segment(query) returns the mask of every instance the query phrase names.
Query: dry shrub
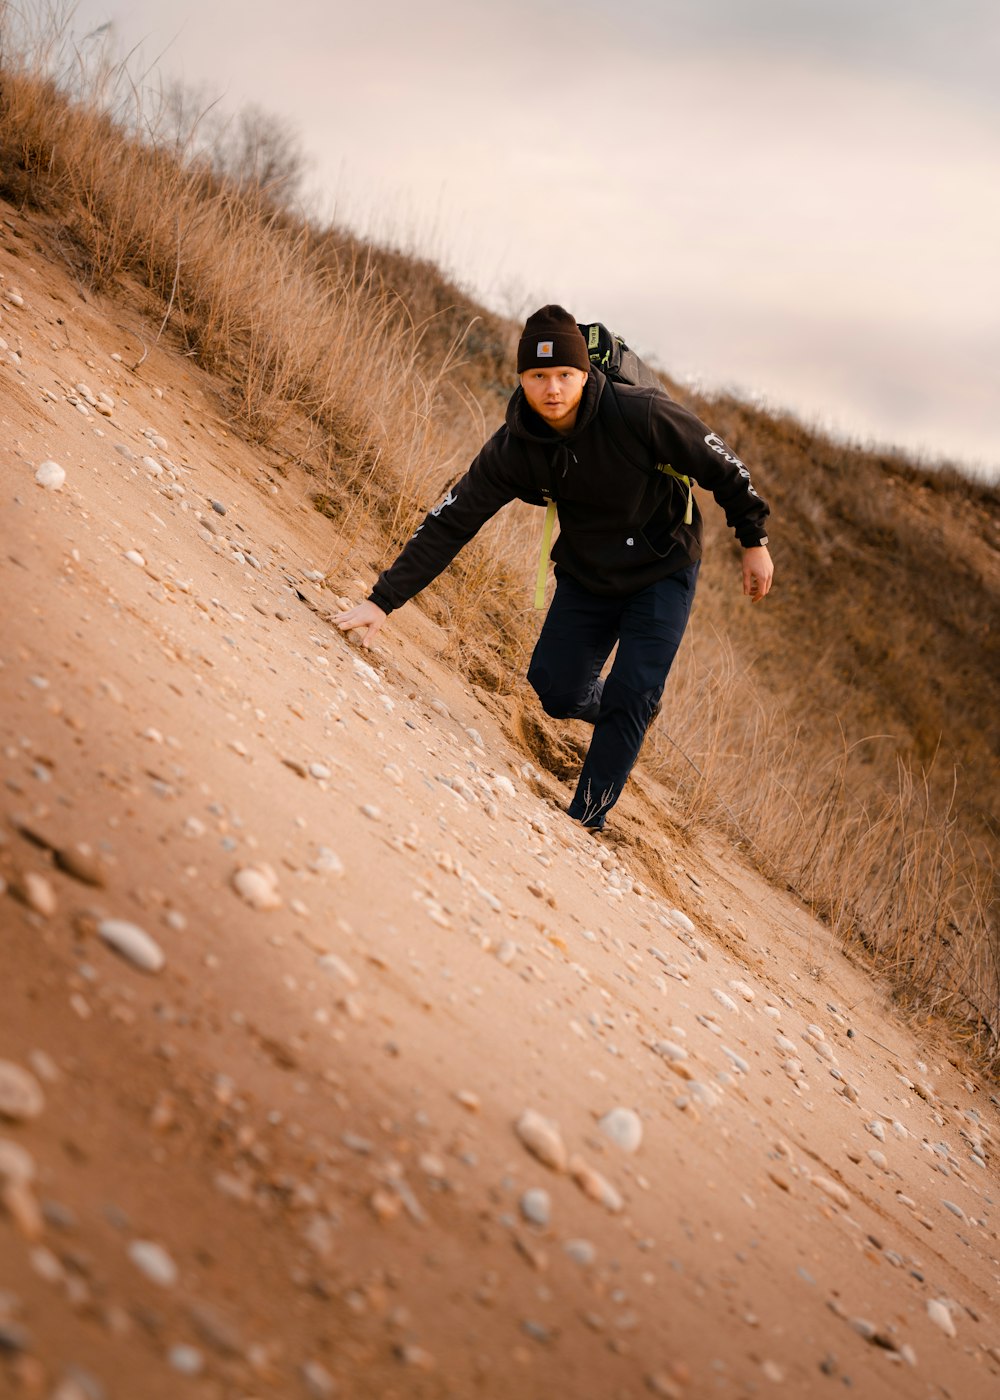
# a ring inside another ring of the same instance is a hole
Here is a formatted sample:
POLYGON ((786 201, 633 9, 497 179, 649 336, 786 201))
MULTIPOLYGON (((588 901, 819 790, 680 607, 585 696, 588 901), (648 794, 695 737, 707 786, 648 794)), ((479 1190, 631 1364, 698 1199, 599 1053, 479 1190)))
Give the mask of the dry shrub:
MULTIPOLYGON (((1000 1064, 1000 945, 995 918, 997 866, 990 846, 965 835, 958 806, 958 775, 953 772, 947 800, 941 800, 930 771, 916 769, 896 756, 896 782, 871 794, 867 779, 858 784, 856 756, 861 744, 847 742, 819 757, 809 730, 793 723, 737 665, 725 640, 717 638, 712 662, 705 663, 696 644, 680 657, 671 681, 663 726, 653 731, 646 755, 646 766, 670 788, 683 822, 728 825, 763 871, 795 891, 845 942, 860 944, 875 965, 888 972, 903 1003, 927 1007, 964 1025, 988 1064, 1000 1064)), ((866 737, 867 745, 887 741, 883 735, 866 737)))
MULTIPOLYGON (((909 763, 940 773, 940 799, 946 800, 950 767, 962 767, 964 793, 981 807, 983 830, 1000 826, 997 787, 986 758, 997 735, 995 698, 987 676, 1000 673, 1000 632, 994 624, 1000 608, 1000 492, 997 487, 958 478, 944 469, 936 475, 902 458, 836 442, 785 416, 765 413, 727 398, 694 405, 756 470, 773 509, 777 584, 765 610, 712 606, 703 587, 700 607, 746 656, 752 648, 760 657, 757 674, 788 710, 804 716, 835 746, 838 717, 854 739, 874 731, 890 731, 909 763)), ((711 553, 723 542, 715 511, 706 512, 711 553)), ((895 784, 894 759, 872 771, 877 783, 895 784)))
POLYGON ((184 346, 232 385, 232 408, 252 437, 267 441, 296 414, 314 424, 331 474, 343 492, 377 459, 382 480, 391 476, 390 467, 427 453, 427 425, 435 389, 416 365, 416 338, 392 315, 392 299, 356 261, 344 265, 316 252, 310 228, 275 208, 259 188, 216 177, 204 164, 178 156, 172 131, 159 127, 156 106, 124 66, 70 52, 57 19, 18 50, 13 10, 0 8, 2 42, 0 116, 3 190, 60 214, 86 256, 93 288, 109 288, 125 275, 136 277, 166 301, 184 346))

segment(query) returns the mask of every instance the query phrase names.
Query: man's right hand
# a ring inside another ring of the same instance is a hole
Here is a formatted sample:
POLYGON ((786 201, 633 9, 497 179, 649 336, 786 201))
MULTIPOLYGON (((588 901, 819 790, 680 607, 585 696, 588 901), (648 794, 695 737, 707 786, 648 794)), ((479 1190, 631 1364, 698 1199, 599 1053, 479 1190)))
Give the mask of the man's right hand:
POLYGON ((366 647, 371 647, 375 637, 387 619, 387 614, 372 601, 366 601, 336 615, 333 620, 340 630, 347 632, 358 630, 362 632, 361 642, 366 647))

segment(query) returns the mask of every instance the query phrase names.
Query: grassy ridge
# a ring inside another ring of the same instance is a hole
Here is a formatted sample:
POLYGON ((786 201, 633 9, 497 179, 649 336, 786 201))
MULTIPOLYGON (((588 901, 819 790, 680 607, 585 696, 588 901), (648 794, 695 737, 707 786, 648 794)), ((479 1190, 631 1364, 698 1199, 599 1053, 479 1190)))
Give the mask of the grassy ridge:
MULTIPOLYGON (((791 419, 722 398, 689 401, 749 462, 773 508, 778 585, 766 607, 750 610, 735 593, 738 550, 708 503, 709 551, 696 618, 667 695, 668 726, 651 741, 644 761, 665 781, 678 817, 729 826, 772 876, 788 882, 894 977, 902 995, 956 1016, 995 1065, 1000 1027, 1000 948, 995 920, 996 734, 991 678, 997 674, 999 494, 957 474, 838 444, 791 419)), ((65 49, 58 26, 26 39, 0 5, 0 194, 44 211, 72 243, 89 287, 132 298, 138 285, 156 300, 150 334, 191 354, 225 380, 234 422, 257 441, 279 444, 314 474, 316 503, 348 539, 362 534, 387 557, 498 422, 509 387, 514 326, 480 308, 428 262, 364 244, 341 229, 315 226, 272 203, 264 191, 205 166, 119 66, 81 64, 65 49)), ((498 695, 516 695, 537 624, 529 598, 538 514, 517 506, 503 513, 422 600, 446 628, 456 660, 475 682, 498 695)))

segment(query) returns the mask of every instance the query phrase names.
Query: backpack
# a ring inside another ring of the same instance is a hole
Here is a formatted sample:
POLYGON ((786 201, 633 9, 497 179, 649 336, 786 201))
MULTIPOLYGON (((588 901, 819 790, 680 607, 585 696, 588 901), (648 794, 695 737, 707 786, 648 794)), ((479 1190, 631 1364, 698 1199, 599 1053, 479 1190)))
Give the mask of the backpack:
POLYGON ((624 340, 601 323, 577 324, 586 342, 589 356, 592 363, 614 382, 643 387, 655 387, 662 390, 662 383, 654 371, 626 344, 624 340))
MULTIPOLYGON (((600 322, 587 324, 577 323, 586 343, 591 363, 603 372, 611 384, 619 383, 641 387, 654 387, 665 393, 658 375, 621 338, 600 322)), ((543 609, 552 534, 556 517, 556 503, 553 489, 550 484, 540 490, 547 505, 542 535, 541 553, 536 581, 534 608, 543 609)), ((616 405, 618 421, 618 444, 635 466, 646 474, 650 471, 644 460, 645 448, 629 427, 612 390, 612 398, 616 405)), ((677 471, 670 464, 656 463, 653 470, 671 476, 686 486, 688 495, 683 523, 691 525, 693 517, 693 490, 690 477, 677 471)))

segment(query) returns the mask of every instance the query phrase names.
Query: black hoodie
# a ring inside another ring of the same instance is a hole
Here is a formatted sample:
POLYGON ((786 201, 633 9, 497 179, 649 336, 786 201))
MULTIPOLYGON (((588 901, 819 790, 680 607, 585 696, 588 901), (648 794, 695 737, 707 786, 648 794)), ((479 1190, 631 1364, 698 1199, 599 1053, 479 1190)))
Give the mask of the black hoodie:
POLYGON ((566 436, 555 433, 529 406, 519 387, 508 404, 505 424, 488 440, 464 475, 429 514, 388 570, 381 573, 369 598, 388 614, 426 587, 499 509, 516 498, 540 506, 548 494, 556 499, 560 531, 552 553, 553 561, 593 594, 625 597, 694 562, 701 555, 702 521, 695 503, 690 524, 684 522, 689 490, 680 482, 653 469, 663 462, 712 493, 744 548, 766 543, 767 506, 754 489, 747 469, 721 439, 662 390, 611 383, 598 369, 591 368, 574 427, 566 436))

